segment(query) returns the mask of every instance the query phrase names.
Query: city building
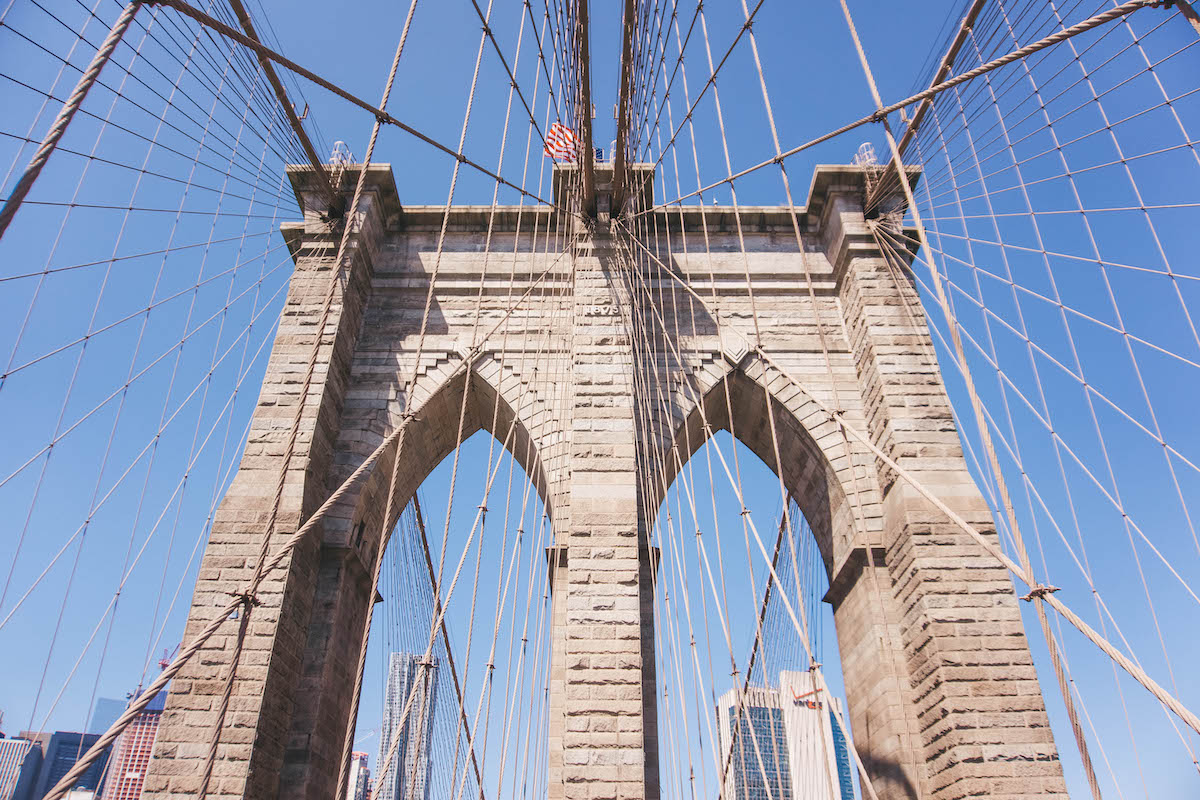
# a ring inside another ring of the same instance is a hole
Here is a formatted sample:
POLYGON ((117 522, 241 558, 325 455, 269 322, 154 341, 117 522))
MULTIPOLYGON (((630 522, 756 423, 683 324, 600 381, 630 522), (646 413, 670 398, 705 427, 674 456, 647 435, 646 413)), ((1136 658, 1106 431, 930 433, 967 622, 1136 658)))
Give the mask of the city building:
POLYGON ((102 800, 140 800, 142 787, 167 695, 165 688, 149 704, 129 725, 113 743, 108 774, 104 784, 102 800))
POLYGON ((379 752, 376 768, 377 775, 373 795, 374 800, 428 800, 430 763, 429 751, 433 717, 436 702, 437 660, 424 661, 421 656, 410 653, 391 653, 389 660, 379 752), (388 758, 394 737, 397 741, 392 760, 388 758), (407 717, 403 712, 410 705, 407 717))
MULTIPOLYGON (((36 743, 41 754, 41 763, 27 800, 35 800, 39 800, 57 784, 86 752, 101 738, 96 734, 73 732, 36 733, 25 731, 19 735, 36 743)), ((96 793, 101 786, 111 751, 107 751, 94 762, 75 784, 76 790, 96 793)), ((13 800, 26 800, 18 796, 13 800)))
POLYGON ((347 785, 347 792, 345 800, 367 800, 370 782, 370 770, 368 766, 368 752, 355 752, 351 755, 349 778, 347 785))
POLYGON ((792 777, 790 772, 789 749, 779 691, 770 688, 752 687, 746 690, 744 707, 738 715, 738 691, 732 689, 720 698, 718 711, 720 747, 723 762, 727 760, 731 745, 734 749, 726 775, 724 796, 730 800, 792 800, 792 777))
POLYGON ((97 699, 86 733, 102 735, 112 726, 125 710, 128 703, 124 700, 104 697, 97 699))
POLYGON ((29 793, 36 778, 37 771, 41 764, 41 751, 35 742, 22 738, 0 738, 0 800, 19 800, 29 793))
POLYGON ((752 687, 747 689, 742 710, 738 714, 738 690, 730 690, 720 697, 717 710, 719 742, 723 759, 733 750, 725 780, 724 796, 730 800, 854 800, 854 792, 847 740, 836 720, 835 714, 842 714, 841 701, 816 687, 812 672, 785 671, 780 673, 778 688, 752 687))

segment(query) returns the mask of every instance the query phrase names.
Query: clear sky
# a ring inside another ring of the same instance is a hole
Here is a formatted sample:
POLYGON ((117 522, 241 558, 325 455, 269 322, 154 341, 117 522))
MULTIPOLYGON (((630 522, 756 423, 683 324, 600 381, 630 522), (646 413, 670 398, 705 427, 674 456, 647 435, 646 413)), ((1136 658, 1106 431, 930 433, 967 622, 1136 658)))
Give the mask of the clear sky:
MULTIPOLYGON (((115 58, 145 82, 107 70, 0 248, 0 420, 1 559, 6 573, 0 612, 3 729, 80 729, 96 696, 122 697, 155 672, 154 662, 177 643, 209 516, 238 459, 291 266, 277 226, 298 216, 280 167, 300 157, 280 136, 263 136, 268 114, 243 96, 214 39, 190 49, 189 32, 164 9, 146 10, 115 58)), ((1038 108, 1016 68, 997 78, 999 121, 978 81, 928 122, 923 147, 929 193, 917 195, 966 337, 966 347, 1026 536, 1062 597, 1106 635, 1132 649, 1151 673, 1194 710, 1200 703, 1194 672, 1200 558, 1188 506, 1200 489, 1194 408, 1200 348, 1189 313, 1197 300, 1196 139, 1195 32, 1166 12, 1142 11, 1133 25, 1145 47, 1100 40, 1085 57, 1114 122, 1136 113, 1113 142, 1089 134, 1107 123, 1054 106, 1091 101, 1064 48, 1036 64, 1062 147, 1046 143, 1038 108), (1019 197, 1038 208, 1121 207, 1087 227, 1057 216, 1034 227, 1019 197), (1124 173, 1121 159, 1170 148, 1167 156, 1140 158, 1124 173), (962 238, 1012 241, 1004 251, 962 238), (990 317, 970 302, 977 293, 992 310, 990 317)), ((766 0, 754 25, 781 145, 786 149, 875 110, 838 3, 766 0)), ((1192 798, 1200 781, 1179 725, 1071 631, 1063 634, 1106 796, 1192 798)), ((121 9, 116 0, 68 4, 48 9, 19 0, 5 9, 0 37, 0 162, 5 197, 57 107, 37 91, 63 98, 69 89, 91 52, 72 46, 80 25, 94 45, 121 9)), ((351 4, 261 1, 251 4, 265 38, 313 71, 373 104, 378 101, 408 4, 373 0, 351 4)), ((388 109, 397 118, 453 148, 458 143, 480 37, 480 23, 471 2, 421 0, 388 109)), ((849 3, 885 103, 923 88, 963 5, 962 0, 880 3, 849 3)), ((407 608, 411 563, 400 552, 385 581, 359 721, 359 747, 376 757, 385 650, 419 647, 407 608)), ((774 155, 755 66, 743 41, 717 81, 734 171, 774 155)), ((445 204, 454 161, 403 131, 384 127, 374 161, 391 163, 404 205, 445 204)), ((590 9, 595 143, 607 150, 615 132, 621 3, 608 2, 590 9)), ((323 154, 338 139, 363 156, 372 117, 311 83, 288 79, 289 88, 323 154)), ((463 152, 491 168, 497 164, 509 82, 486 44, 463 152)), ((949 389, 971 444, 967 460, 995 503, 966 390, 954 367, 948 333, 922 262, 917 270, 949 389)), ((479 435, 464 446, 465 470, 450 514, 448 559, 460 553, 481 494, 490 441, 479 435)), ((886 159, 882 129, 872 124, 789 159, 794 189, 805 191, 814 164, 847 163, 864 140, 886 159)), ((781 509, 774 477, 747 450, 718 436, 724 452, 738 451, 758 529, 774 530, 781 509)), ((1025 617, 1072 792, 1087 793, 1034 617, 1025 617)), ((684 192, 728 175, 710 93, 695 115, 701 176, 680 169, 684 192)), ((479 668, 492 631, 458 604, 447 617, 459 647, 474 646, 465 690, 472 706, 483 685, 479 668)), ((526 12, 520 3, 495 2, 488 22, 511 65, 526 12)), ((446 519, 450 469, 442 463, 423 489, 430 538, 439 540, 446 519)), ((743 24, 740 3, 704 6, 715 60, 743 24)), ((506 508, 530 520, 519 563, 538 564, 538 500, 524 499, 519 471, 506 508)), ((541 587, 517 579, 496 618, 520 627, 528 605, 536 629, 541 587)), ((778 172, 763 170, 737 183, 741 204, 782 203, 778 172)), ((503 174, 519 183, 528 126, 519 102, 511 117, 503 174)), ((545 85, 533 92, 537 58, 526 28, 517 78, 544 125, 545 85)), ((494 182, 463 168, 453 202, 490 203, 494 182)), ((831 686, 841 688, 828 607, 820 606, 820 643, 831 686)), ((684 60, 692 98, 710 73, 698 38, 684 60)), ((731 615, 751 621, 755 602, 748 575, 736 575, 731 615)), ((505 563, 494 502, 480 560, 487 566, 505 563)), ((742 530, 728 486, 718 485, 716 528, 742 530)), ((503 570, 484 567, 479 596, 503 595, 503 570)), ((719 543, 746 570, 741 534, 719 543)), ((730 638, 741 659, 754 632, 746 623, 730 638)), ((654 158, 671 129, 665 118, 649 136, 654 158)), ((1070 20, 1090 14, 1100 4, 1069 3, 1070 20)), ((1046 4, 1010 2, 1015 28, 1026 10, 1046 4)), ((512 648, 522 638, 513 626, 499 635, 512 648)), ((675 126, 681 124, 682 94, 672 102, 675 126)), ((698 733, 675 739, 698 750, 698 733)), ((706 201, 730 202, 724 186, 706 201)), ((679 8, 684 28, 695 8, 679 8)), ((702 637, 721 639, 715 622, 702 637)))

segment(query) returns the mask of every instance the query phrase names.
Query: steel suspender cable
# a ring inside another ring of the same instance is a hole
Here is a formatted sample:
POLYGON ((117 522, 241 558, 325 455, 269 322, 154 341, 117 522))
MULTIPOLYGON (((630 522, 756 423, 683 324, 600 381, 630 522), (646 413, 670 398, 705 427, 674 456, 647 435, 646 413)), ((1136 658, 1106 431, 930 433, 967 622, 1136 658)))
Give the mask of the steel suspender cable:
MULTIPOLYGON (((905 470, 901 469, 864 434, 842 421, 838 415, 810 394, 809 399, 828 413, 837 426, 865 446, 936 507, 952 522, 972 538, 1033 591, 1043 587, 1031 576, 1026 575, 1023 569, 954 512, 905 470)), ((1037 596, 1044 602, 1049 604, 1123 669, 1132 676, 1190 727, 1200 734, 1200 719, 1164 689, 1132 661, 1113 646, 1053 595, 1042 591, 1037 596)), ((759 350, 760 355, 796 387, 807 394, 803 386, 765 352, 759 350)), ((680 280, 667 266, 659 262, 659 266, 675 279, 680 280)), ((639 247, 645 247, 638 241, 639 247)))
MULTIPOLYGON (((919 474, 897 474, 859 418, 858 397, 839 398, 838 379, 858 369, 838 287, 791 189, 799 154, 865 123, 902 124, 886 165, 864 168, 862 245, 877 254, 881 289, 937 304, 940 317, 907 302, 894 313, 932 335, 918 342, 923 363, 943 362, 953 424, 999 531, 951 517, 954 536, 979 544, 1029 587, 1045 643, 1030 637, 1039 668, 1053 669, 1064 703, 1049 698, 1051 724, 1072 730, 1093 797, 1126 779, 1152 785, 1156 764, 1123 670, 1150 690, 1194 761, 1192 704, 1176 674, 1172 626, 1200 603, 1191 559, 1199 553, 1189 493, 1200 465, 1176 398, 1161 382, 1192 383, 1200 352, 1189 296, 1198 284, 1174 231, 1200 204, 1170 182, 1200 161, 1189 119, 1198 91, 1174 75, 1196 52, 1185 13, 1140 13, 1149 2, 1099 5, 1081 0, 963 0, 907 99, 811 141, 785 150, 789 111, 766 91, 777 8, 758 1, 725 11, 650 0, 631 4, 621 106, 623 166, 615 177, 634 203, 611 227, 610 289, 621 298, 613 324, 627 340, 640 551, 651 553, 653 580, 639 587, 640 608, 654 624, 655 690, 641 708, 658 725, 661 793, 731 796, 740 774, 779 800, 787 779, 770 726, 748 727, 757 687, 807 663, 818 696, 839 682, 821 663, 822 614, 815 609, 830 565, 795 503, 791 424, 818 437, 840 480, 833 548, 861 547, 860 597, 883 607, 893 599, 872 499, 878 472, 940 513, 955 506, 919 474), (745 126, 728 101, 757 80, 771 140, 767 161, 739 169, 745 126), (776 306, 777 283, 750 256, 759 235, 778 244, 802 312, 776 306), (778 163, 783 191, 769 224, 757 226, 752 173, 778 163), (1131 745, 1084 700, 1114 687, 1131 745), (812 362, 770 354, 774 335, 793 322, 812 362), (1095 618, 1046 613, 1079 590, 1092 593, 1095 618), (705 83, 692 97, 686 61, 706 58, 705 83), (1076 643, 1064 617, 1107 655, 1076 643), (732 190, 733 209, 703 206, 732 190), (1098 663, 1114 685, 1095 689, 1098 663), (698 118, 711 98, 718 124, 698 118), (1122 747, 1136 766, 1109 758, 1122 747), (905 211, 925 228, 903 228, 905 211)), ((168 0, 130 20, 105 69, 73 111, 72 134, 52 149, 61 155, 20 203, 60 230, 27 260, 34 225, 8 226, 5 292, 32 291, 0 387, 5 403, 20 402, 54 369, 48 427, 3 463, 0 489, 23 504, 44 469, 0 604, 0 631, 10 635, 46 591, 68 616, 84 594, 69 568, 86 566, 107 515, 123 515, 101 597, 77 641, 57 640, 34 714, 49 725, 76 685, 106 686, 118 611, 131 618, 137 577, 153 572, 146 655, 179 626, 173 610, 235 466, 250 387, 256 382, 292 251, 334 241, 323 219, 284 224, 285 244, 266 240, 291 203, 282 165, 311 159, 277 104, 303 74, 374 117, 376 132, 395 118, 278 54, 286 48, 243 31, 234 12, 168 0), (91 435, 99 440, 79 512, 43 546, 35 540, 64 459, 91 435), (82 316, 46 336, 48 312, 70 280, 87 289, 82 316), (94 224, 117 239, 108 259, 78 245, 74 233, 119 211, 130 226, 94 224), (107 346, 137 362, 94 381, 107 346), (100 190, 107 176, 152 188, 114 199, 100 190), (143 424, 126 433, 141 393, 152 394, 143 424), (117 288, 146 272, 144 300, 117 288), (286 66, 272 82, 258 62, 286 66)), ((549 656, 553 620, 542 546, 566 547, 568 530, 553 516, 575 456, 569 420, 540 421, 587 399, 573 396, 574 268, 606 231, 574 216, 588 193, 576 168, 526 179, 529 150, 555 120, 582 131, 583 9, 570 0, 516 8, 520 29, 503 28, 477 3, 479 56, 504 62, 477 66, 458 147, 407 130, 456 160, 445 212, 405 207, 386 235, 423 240, 405 259, 373 259, 378 287, 411 305, 404 342, 370 352, 395 357, 396 383, 378 403, 364 472, 338 465, 336 525, 361 502, 373 507, 363 573, 387 600, 362 629, 354 701, 372 709, 377 649, 425 653, 416 690, 400 698, 415 744, 386 729, 377 771, 461 800, 546 794, 551 719, 549 656), (406 500, 428 465, 406 470, 418 426, 436 412, 449 458, 429 482, 447 486, 445 519, 421 518, 406 500), (497 165, 465 158, 466 140, 488 125, 482 93, 509 90, 504 125, 492 116, 497 165), (528 128, 523 176, 506 176, 513 109, 528 128), (472 213, 448 208, 474 191, 460 165, 489 176, 472 213), (483 248, 459 257, 466 212, 483 248), (461 519, 483 487, 470 533, 461 519), (441 542, 426 542, 425 524, 444 527, 441 542), (449 411, 428 403, 447 384, 449 411), (502 184, 521 205, 501 208, 502 184), (429 752, 426 778, 412 748, 429 752)), ((47 81, 15 68, 1 77, 34 110, 63 104, 54 75, 99 45, 120 7, 77 4, 36 17, 65 38, 54 49, 36 25, 3 11, 4 37, 42 58, 47 81)), ((271 576, 333 505, 324 505, 259 560, 271 576)), ((0 134, 23 161, 44 140, 45 121, 0 134)), ((904 656, 889 627, 869 631, 884 663, 904 656)), ((191 611, 204 636, 232 635, 235 625, 207 619, 222 607, 191 611)), ((356 721, 350 716, 337 790, 345 793, 356 721)), ((266 585, 260 575, 239 588, 243 605, 266 585)), ((897 735, 920 738, 906 716, 897 735)))
POLYGON ((66 130, 68 125, 99 76, 141 5, 141 0, 131 0, 125 7, 70 96, 63 106, 42 143, 0 210, 0 238, 2 238, 16 212, 31 189, 66 130))
POLYGON ((760 169, 809 149, 869 123, 879 122, 887 115, 937 95, 946 90, 1052 46, 1071 37, 1105 24, 1140 9, 1157 5, 1159 0, 1132 0, 1126 3, 1008 54, 989 63, 956 76, 922 92, 890 105, 881 107, 878 111, 783 152, 779 156, 761 162, 693 192, 660 204, 639 213, 646 213, 673 205, 726 184, 732 185, 734 181, 760 169))

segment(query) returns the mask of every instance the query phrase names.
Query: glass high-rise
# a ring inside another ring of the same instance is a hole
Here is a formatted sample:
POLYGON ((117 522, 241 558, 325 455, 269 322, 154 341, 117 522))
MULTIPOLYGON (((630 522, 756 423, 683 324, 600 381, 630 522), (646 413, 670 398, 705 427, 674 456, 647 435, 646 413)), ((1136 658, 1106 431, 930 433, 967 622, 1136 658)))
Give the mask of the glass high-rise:
POLYGON ((841 702, 817 687, 810 672, 780 672, 778 688, 751 687, 746 691, 743 708, 738 714, 738 690, 731 690, 720 698, 718 709, 720 752, 730 765, 725 778, 725 797, 731 800, 853 800, 854 792, 847 740, 836 720, 835 711, 841 715, 841 702))
MULTIPOLYGON (((42 762, 30 794, 31 800, 39 800, 48 792, 74 767, 76 763, 101 737, 97 734, 59 731, 52 734, 36 734, 32 732, 22 732, 22 736, 37 742, 43 755, 42 762)), ((79 790, 98 791, 105 776, 111 749, 107 749, 79 778, 73 788, 79 790)))
POLYGON ((437 659, 424 660, 420 655, 409 653, 391 653, 385 692, 379 756, 376 766, 377 776, 372 800, 428 800, 430 763, 429 754, 433 718, 436 701, 437 673, 437 659), (391 759, 389 753, 393 748, 393 739, 397 739, 391 759), (410 712, 404 714, 407 705, 410 712))
POLYGON ((753 687, 746 691, 744 706, 738 714, 738 692, 732 689, 720 698, 719 713, 720 752, 724 761, 729 755, 729 749, 733 748, 725 783, 725 797, 731 800, 793 800, 787 731, 778 692, 772 689, 753 687))
POLYGON ((370 770, 368 766, 368 753, 355 751, 351 756, 346 795, 345 800, 366 800, 370 785, 370 770))

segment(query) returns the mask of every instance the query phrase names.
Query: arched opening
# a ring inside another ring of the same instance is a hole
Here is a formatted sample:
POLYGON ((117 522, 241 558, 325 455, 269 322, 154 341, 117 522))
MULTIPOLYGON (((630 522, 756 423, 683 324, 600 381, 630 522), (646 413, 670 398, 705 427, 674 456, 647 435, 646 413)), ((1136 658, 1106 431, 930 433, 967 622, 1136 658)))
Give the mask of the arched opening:
POLYGON ((823 601, 829 584, 820 546, 800 508, 792 501, 785 521, 775 473, 747 446, 722 429, 700 446, 663 499, 654 536, 662 554, 658 577, 658 662, 660 738, 663 796, 678 796, 690 777, 701 796, 717 796, 725 774, 726 796, 825 797, 823 785, 803 782, 802 775, 824 777, 813 768, 823 756, 833 758, 835 769, 844 768, 846 786, 852 797, 856 782, 849 774, 850 758, 829 719, 829 753, 817 729, 809 730, 814 718, 808 705, 794 705, 791 685, 807 679, 811 658, 821 665, 828 692, 816 700, 827 710, 831 696, 845 709, 841 662, 832 607, 823 601), (721 457, 738 463, 742 491, 736 492, 719 465, 721 457), (754 517, 757 533, 742 519, 742 502, 754 517), (694 516, 686 495, 694 492, 697 512, 694 516), (759 539, 770 557, 762 557, 759 539), (769 729, 783 736, 764 736, 769 729))
POLYGON ((707 793, 772 798, 783 796, 853 797, 860 789, 854 747, 876 787, 898 797, 918 796, 918 778, 898 755, 904 714, 879 714, 880 696, 888 695, 897 706, 906 688, 905 665, 885 643, 896 612, 882 557, 873 566, 862 543, 872 509, 878 509, 878 486, 860 453, 855 455, 828 419, 801 393, 768 393, 753 375, 763 367, 753 362, 713 383, 678 426, 673 443, 673 463, 657 486, 654 538, 662 554, 657 590, 659 707, 664 793, 686 791, 689 781, 707 782, 707 793))
MULTIPOLYGON (((835 537, 848 538, 855 524, 849 495, 835 462, 844 473, 847 469, 849 451, 844 448, 839 437, 836 443, 824 438, 820 444, 801 420, 801 414, 827 422, 816 406, 793 394, 791 407, 775 395, 768 392, 744 370, 734 368, 705 392, 675 433, 673 449, 680 459, 664 459, 666 484, 674 482, 680 467, 687 464, 716 431, 727 431, 754 454, 773 474, 772 485, 778 498, 780 478, 787 494, 795 500, 817 540, 827 570, 834 569, 835 537), (776 448, 780 453, 776 464, 776 448)), ((666 486, 659 483, 660 496, 666 492, 666 486)))
MULTIPOLYGON (((388 487, 392 484, 392 465, 397 463, 396 447, 401 447, 400 470, 394 483, 393 508, 397 510, 406 506, 417 489, 435 467, 478 431, 487 431, 506 449, 530 478, 543 502, 549 500, 550 480, 543 465, 540 448, 547 437, 541 430, 532 432, 521 418, 535 408, 537 400, 526 393, 519 397, 508 397, 481 374, 480 368, 457 370, 439 384, 418 382, 413 389, 414 410, 410 418, 402 417, 396 404, 371 425, 371 430, 351 433, 345 449, 365 455, 392 434, 396 425, 405 425, 400 438, 380 456, 379 464, 365 483, 363 491, 331 516, 349 520, 349 527, 356 526, 372 514, 382 512, 388 487)), ((335 481, 352 472, 359 462, 350 461, 340 465, 335 481)), ((381 519, 372 526, 378 531, 382 525, 381 519)))
MULTIPOLYGON (((303 785, 334 794, 368 612, 374 605, 366 666, 356 742, 376 730, 368 761, 376 769, 381 758, 391 765, 395 800, 427 785, 445 797, 475 796, 514 754, 493 754, 490 767, 483 751, 503 745, 507 737, 492 734, 513 725, 511 703, 544 677, 548 638, 532 643, 545 625, 546 574, 544 550, 553 541, 547 499, 551 482, 543 465, 543 445, 553 438, 530 431, 521 418, 538 400, 527 396, 508 398, 483 376, 484 369, 456 370, 438 384, 418 382, 413 392, 415 410, 354 499, 334 508, 326 518, 298 698, 290 729, 292 738, 307 736, 308 748, 287 751, 280 792, 303 785), (371 588, 388 511, 389 540, 380 563, 378 588, 371 588), (425 507, 414 501, 420 487, 432 485, 425 507), (383 752, 378 751, 380 731, 391 733, 383 752), (404 697, 387 698, 388 683, 404 697)), ((343 431, 333 483, 362 461, 353 454, 377 448, 390 431, 343 431)), ((522 715, 523 736, 538 736, 536 720, 522 715)))
POLYGON ((372 624, 353 748, 366 763, 374 783, 373 796, 397 800, 426 797, 473 798, 514 794, 523 784, 542 785, 546 770, 537 768, 546 748, 547 686, 550 642, 548 590, 545 551, 555 537, 543 500, 517 459, 486 430, 476 431, 429 472, 395 525, 384 556, 372 624))

